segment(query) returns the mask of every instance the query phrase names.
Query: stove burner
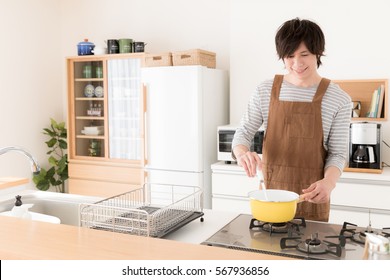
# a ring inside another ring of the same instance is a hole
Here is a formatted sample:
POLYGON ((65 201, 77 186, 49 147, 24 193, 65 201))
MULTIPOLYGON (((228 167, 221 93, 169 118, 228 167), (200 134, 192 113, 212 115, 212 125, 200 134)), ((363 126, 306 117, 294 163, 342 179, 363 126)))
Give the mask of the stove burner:
POLYGON ((342 249, 345 245, 345 236, 326 236, 325 238, 339 238, 339 245, 325 240, 321 241, 318 237, 318 233, 313 234, 307 239, 303 241, 298 237, 291 237, 281 238, 280 243, 281 249, 294 248, 309 255, 312 254, 325 254, 329 253, 340 257, 342 253, 342 249))
POLYGON ((390 232, 386 232, 386 230, 390 229, 390 228, 383 228, 382 231, 377 232, 372 229, 370 225, 365 228, 365 230, 357 231, 357 225, 352 223, 346 222, 345 221, 339 235, 345 236, 345 238, 348 238, 360 244, 365 244, 366 238, 366 233, 369 233, 378 234, 388 238, 390 237, 390 232))
POLYGON ((306 222, 304 218, 295 218, 292 220, 287 222, 281 223, 273 223, 260 221, 256 219, 252 218, 249 227, 250 230, 257 230, 262 229, 262 230, 270 233, 270 235, 273 233, 289 233, 289 236, 295 233, 299 234, 299 227, 306 227, 306 222))
POLYGON ((385 230, 390 230, 390 227, 385 227, 387 228, 383 228, 382 231, 382 235, 387 238, 390 238, 390 231, 388 232, 385 230))
POLYGON ((305 243, 309 246, 317 246, 321 244, 321 242, 318 238, 318 233, 313 235, 312 235, 310 239, 306 239, 305 243))
POLYGON ((374 231, 367 229, 363 231, 361 231, 352 235, 352 239, 357 242, 364 244, 366 239, 366 233, 374 233, 374 231))

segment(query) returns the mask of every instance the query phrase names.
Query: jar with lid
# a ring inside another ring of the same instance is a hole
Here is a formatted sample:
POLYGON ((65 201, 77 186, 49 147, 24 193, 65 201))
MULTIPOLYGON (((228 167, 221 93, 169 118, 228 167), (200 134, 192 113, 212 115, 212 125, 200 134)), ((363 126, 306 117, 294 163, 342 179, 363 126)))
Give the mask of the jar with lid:
POLYGON ((85 55, 93 55, 93 51, 95 47, 95 45, 91 42, 88 41, 88 39, 84 39, 84 41, 83 42, 79 42, 77 46, 78 51, 78 55, 80 56, 85 55))

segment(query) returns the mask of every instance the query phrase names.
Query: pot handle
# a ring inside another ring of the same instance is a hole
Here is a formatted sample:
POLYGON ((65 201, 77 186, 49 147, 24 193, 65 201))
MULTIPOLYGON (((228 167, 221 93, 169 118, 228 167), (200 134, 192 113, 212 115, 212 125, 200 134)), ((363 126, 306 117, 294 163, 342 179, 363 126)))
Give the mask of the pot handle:
POLYGON ((305 200, 303 196, 304 195, 299 195, 299 197, 297 203, 300 203, 305 201, 305 200))

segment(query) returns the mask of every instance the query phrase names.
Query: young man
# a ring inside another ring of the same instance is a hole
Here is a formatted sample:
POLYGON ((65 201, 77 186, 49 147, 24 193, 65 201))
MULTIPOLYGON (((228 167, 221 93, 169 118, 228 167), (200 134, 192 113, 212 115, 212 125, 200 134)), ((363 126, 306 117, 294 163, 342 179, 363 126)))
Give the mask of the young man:
POLYGON ((278 30, 275 39, 277 54, 284 64, 288 74, 282 75, 276 75, 274 79, 265 81, 257 87, 249 102, 248 106, 234 137, 232 145, 234 155, 239 165, 244 168, 248 176, 255 176, 257 169, 262 169, 266 186, 270 189, 280 189, 292 191, 302 195, 303 202, 298 204, 296 216, 312 220, 328 221, 330 208, 329 203, 331 192, 335 187, 347 160, 349 132, 352 105, 351 98, 335 84, 320 76, 317 70, 321 63, 321 58, 324 54, 325 46, 325 39, 321 28, 314 22, 297 18, 285 22, 278 30), (265 131, 262 160, 256 153, 249 151, 250 144, 254 134, 262 124, 265 131))

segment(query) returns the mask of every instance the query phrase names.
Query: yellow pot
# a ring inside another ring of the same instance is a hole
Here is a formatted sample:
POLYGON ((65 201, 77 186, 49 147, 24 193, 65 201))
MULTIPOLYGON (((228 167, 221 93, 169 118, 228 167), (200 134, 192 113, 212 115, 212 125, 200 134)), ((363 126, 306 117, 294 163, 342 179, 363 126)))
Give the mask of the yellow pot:
POLYGON ((293 219, 295 215, 297 207, 297 203, 300 201, 298 193, 283 190, 267 189, 265 194, 263 190, 256 190, 249 193, 251 211, 254 218, 260 221, 267 222, 276 223, 280 223, 289 221, 293 219), (265 199, 267 195, 268 200, 265 199))

